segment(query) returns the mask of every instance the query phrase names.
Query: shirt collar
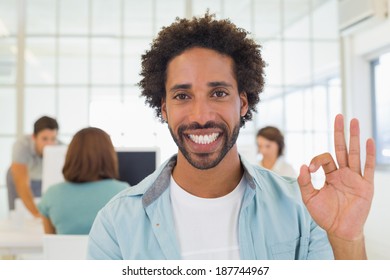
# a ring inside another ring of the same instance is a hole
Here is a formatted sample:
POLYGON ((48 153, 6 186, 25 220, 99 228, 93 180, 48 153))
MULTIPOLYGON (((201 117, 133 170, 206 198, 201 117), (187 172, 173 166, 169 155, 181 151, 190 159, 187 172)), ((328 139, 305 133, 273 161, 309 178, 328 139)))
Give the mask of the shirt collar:
MULTIPOLYGON (((158 175, 154 181, 144 194, 142 200, 144 207, 148 206, 160 196, 169 186, 170 180, 174 166, 176 165, 177 159, 177 155, 173 155, 169 160, 164 163, 162 168, 158 172, 157 170, 158 175)), ((255 171, 254 167, 246 160, 240 156, 240 160, 243 166, 244 170, 244 175, 246 180, 251 188, 254 189, 256 188, 256 185, 260 185, 256 180, 255 171)))

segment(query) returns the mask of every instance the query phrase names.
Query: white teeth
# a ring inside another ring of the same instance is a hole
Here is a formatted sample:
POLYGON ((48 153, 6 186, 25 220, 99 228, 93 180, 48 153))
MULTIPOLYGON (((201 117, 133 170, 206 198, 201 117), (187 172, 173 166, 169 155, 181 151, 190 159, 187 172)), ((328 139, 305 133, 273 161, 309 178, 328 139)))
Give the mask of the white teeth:
POLYGON ((209 135, 189 135, 189 138, 194 142, 198 144, 209 144, 215 141, 219 135, 219 133, 213 133, 209 135))

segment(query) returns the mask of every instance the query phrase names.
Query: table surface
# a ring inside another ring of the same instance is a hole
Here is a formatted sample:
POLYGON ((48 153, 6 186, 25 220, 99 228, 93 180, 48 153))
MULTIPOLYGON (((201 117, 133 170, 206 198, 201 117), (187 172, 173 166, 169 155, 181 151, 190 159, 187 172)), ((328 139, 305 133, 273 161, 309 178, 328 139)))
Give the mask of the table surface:
POLYGON ((4 254, 13 255, 21 254, 26 253, 42 253, 43 249, 43 238, 44 232, 42 222, 40 219, 25 219, 16 221, 10 218, 0 221, 0 253, 4 254))

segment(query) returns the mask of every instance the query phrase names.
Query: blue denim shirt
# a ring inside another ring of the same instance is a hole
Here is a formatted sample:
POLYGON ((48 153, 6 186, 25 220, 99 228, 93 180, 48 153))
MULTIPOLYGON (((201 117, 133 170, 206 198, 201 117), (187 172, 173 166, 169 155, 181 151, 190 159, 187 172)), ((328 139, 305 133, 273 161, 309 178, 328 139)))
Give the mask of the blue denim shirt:
MULTIPOLYGON (((333 259, 333 253, 325 231, 318 226, 312 219, 302 201, 299 188, 295 180, 278 176, 274 173, 258 166, 251 165, 241 157, 248 186, 245 192, 239 216, 239 242, 241 259, 333 259)), ((172 157, 157 170, 137 185, 118 194, 99 212, 90 233, 88 245, 88 259, 181 259, 179 244, 176 236, 171 204, 169 186, 172 170, 176 163, 176 157, 172 157)))

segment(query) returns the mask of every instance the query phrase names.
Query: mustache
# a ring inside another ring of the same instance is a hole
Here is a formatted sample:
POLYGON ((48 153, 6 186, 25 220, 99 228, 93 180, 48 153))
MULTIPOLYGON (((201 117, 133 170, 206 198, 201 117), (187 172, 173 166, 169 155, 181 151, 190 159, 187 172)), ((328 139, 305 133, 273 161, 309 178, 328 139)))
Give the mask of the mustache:
POLYGON ((202 125, 196 122, 191 123, 186 125, 181 125, 178 129, 179 134, 181 134, 186 130, 190 130, 205 129, 214 128, 218 128, 222 130, 224 130, 227 128, 223 125, 217 123, 213 121, 209 121, 202 125))

